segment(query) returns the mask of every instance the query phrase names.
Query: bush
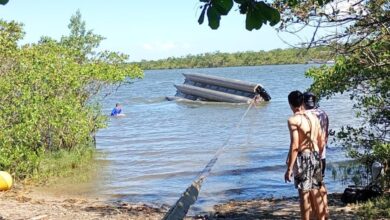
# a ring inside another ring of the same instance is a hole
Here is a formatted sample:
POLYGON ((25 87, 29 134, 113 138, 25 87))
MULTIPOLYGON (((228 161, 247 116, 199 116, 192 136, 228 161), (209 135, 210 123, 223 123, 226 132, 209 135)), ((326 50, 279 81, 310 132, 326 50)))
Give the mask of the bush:
POLYGON ((98 93, 107 84, 119 84, 127 78, 139 78, 143 76, 142 71, 136 66, 126 64, 127 55, 107 51, 98 53, 93 52, 103 38, 85 30, 85 22, 81 21, 81 15, 78 11, 71 19, 70 27, 70 35, 63 37, 59 42, 45 36, 39 43, 17 47, 17 41, 23 37, 22 26, 15 22, 0 21, 0 63, 5 64, 0 67, 0 131, 0 170, 7 170, 19 179, 37 176, 42 171, 44 176, 57 175, 56 169, 75 168, 77 163, 83 158, 91 158, 93 136, 98 129, 105 126, 106 117, 102 115, 98 104, 93 102, 91 98, 98 93))
POLYGON ((369 219, 390 218, 390 199, 389 195, 385 195, 385 196, 372 200, 362 204, 362 205, 358 210, 358 215, 363 217, 363 219, 369 219))

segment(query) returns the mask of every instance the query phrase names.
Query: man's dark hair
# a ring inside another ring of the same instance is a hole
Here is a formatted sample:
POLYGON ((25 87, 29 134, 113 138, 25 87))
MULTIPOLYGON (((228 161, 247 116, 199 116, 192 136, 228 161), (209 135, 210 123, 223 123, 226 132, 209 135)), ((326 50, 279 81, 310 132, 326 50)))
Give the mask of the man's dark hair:
POLYGON ((298 90, 290 92, 289 96, 288 94, 288 98, 289 104, 290 104, 294 107, 300 107, 302 105, 303 101, 303 94, 299 91, 298 90))
POLYGON ((316 107, 316 96, 311 92, 306 92, 304 93, 303 93, 305 109, 312 109, 316 107))

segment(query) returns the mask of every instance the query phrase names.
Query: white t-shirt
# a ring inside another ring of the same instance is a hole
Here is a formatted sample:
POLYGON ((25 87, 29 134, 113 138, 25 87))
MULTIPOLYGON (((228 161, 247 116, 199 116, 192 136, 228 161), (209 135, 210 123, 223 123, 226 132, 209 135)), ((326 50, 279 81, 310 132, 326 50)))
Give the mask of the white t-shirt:
MULTIPOLYGON (((313 109, 307 110, 315 114, 319 120, 320 122, 320 124, 323 134, 327 135, 326 136, 326 140, 328 137, 329 121, 328 116, 324 111, 318 108, 313 109)), ((326 157, 326 151, 327 143, 325 143, 325 146, 323 150, 321 155, 321 159, 325 159, 326 157)))

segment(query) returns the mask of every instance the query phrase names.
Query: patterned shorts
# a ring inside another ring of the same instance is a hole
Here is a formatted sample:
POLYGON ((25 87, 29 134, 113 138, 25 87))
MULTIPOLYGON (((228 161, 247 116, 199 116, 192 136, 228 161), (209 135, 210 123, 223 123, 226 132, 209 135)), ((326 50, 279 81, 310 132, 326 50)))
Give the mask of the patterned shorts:
POLYGON ((294 182, 296 188, 301 190, 306 191, 314 189, 318 189, 321 187, 322 183, 321 160, 320 162, 319 152, 299 152, 296 161, 294 168, 294 182))

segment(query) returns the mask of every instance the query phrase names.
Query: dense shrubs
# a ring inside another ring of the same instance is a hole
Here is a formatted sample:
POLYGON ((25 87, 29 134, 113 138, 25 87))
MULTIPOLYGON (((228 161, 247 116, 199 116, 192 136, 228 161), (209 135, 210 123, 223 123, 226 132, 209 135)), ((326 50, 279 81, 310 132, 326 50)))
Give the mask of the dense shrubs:
POLYGON ((105 117, 101 115, 98 105, 90 100, 106 85, 118 83, 128 78, 143 77, 141 69, 134 65, 125 65, 127 56, 111 52, 105 52, 95 53, 94 50, 103 38, 85 30, 85 23, 81 21, 81 16, 79 12, 71 18, 70 29, 70 35, 64 37, 59 41, 44 37, 39 43, 18 47, 17 43, 23 36, 21 24, 13 22, 0 21, 0 104, 0 170, 9 170, 15 177, 22 178, 30 177, 40 172, 43 159, 60 151, 76 151, 92 145, 94 133, 105 124, 105 117))

